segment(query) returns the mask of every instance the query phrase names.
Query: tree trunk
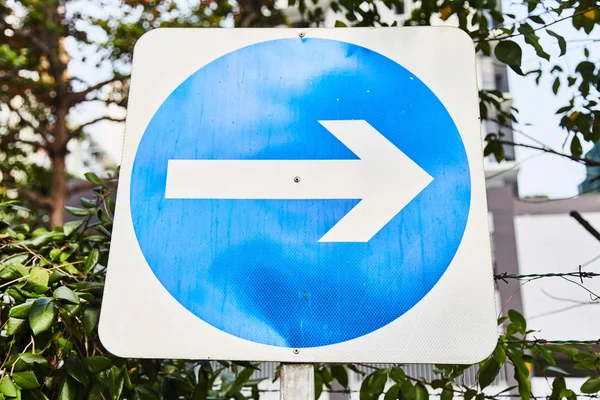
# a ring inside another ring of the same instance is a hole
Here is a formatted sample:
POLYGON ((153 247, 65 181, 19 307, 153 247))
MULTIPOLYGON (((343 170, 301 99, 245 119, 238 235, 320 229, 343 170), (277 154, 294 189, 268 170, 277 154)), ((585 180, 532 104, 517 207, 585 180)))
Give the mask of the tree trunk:
POLYGON ((66 164, 65 162, 66 154, 56 154, 52 160, 52 179, 51 192, 52 208, 50 212, 50 224, 52 227, 64 225, 64 210, 66 203, 67 190, 66 181, 66 164))
POLYGON ((64 224, 64 210, 67 199, 67 186, 66 163, 68 136, 66 122, 67 111, 65 107, 59 107, 57 111, 57 115, 55 137, 55 142, 50 156, 52 164, 51 187, 51 196, 52 208, 50 212, 50 223, 51 227, 59 226, 64 224))

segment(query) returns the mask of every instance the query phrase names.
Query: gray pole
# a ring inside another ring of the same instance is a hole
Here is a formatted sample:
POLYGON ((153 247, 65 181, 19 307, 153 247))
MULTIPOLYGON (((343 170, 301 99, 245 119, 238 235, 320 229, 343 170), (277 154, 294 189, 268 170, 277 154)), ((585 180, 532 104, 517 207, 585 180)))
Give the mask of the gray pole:
POLYGON ((282 363, 280 371, 281 386, 280 393, 280 400, 314 400, 315 395, 314 388, 314 368, 313 364, 290 364, 282 363))

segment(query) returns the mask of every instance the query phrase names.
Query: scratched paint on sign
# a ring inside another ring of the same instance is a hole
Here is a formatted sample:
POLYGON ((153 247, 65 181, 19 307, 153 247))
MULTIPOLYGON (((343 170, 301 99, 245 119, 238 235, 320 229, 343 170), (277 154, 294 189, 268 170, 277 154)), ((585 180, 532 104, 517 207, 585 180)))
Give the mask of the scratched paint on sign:
POLYGON ((131 181, 131 211, 135 232, 146 261, 160 282, 179 303, 206 322, 230 334, 259 343, 289 347, 315 347, 354 339, 380 328, 404 314, 430 291, 448 267, 461 241, 467 219, 471 194, 469 168, 461 138, 447 110, 423 82, 396 62, 370 50, 347 43, 322 39, 282 39, 248 46, 213 61, 188 78, 164 102, 147 127, 136 154, 131 181), (318 242, 322 237, 358 204, 361 199, 246 199, 170 198, 165 195, 169 160, 358 160, 357 156, 317 121, 365 120, 432 178, 431 182, 367 242, 318 242))

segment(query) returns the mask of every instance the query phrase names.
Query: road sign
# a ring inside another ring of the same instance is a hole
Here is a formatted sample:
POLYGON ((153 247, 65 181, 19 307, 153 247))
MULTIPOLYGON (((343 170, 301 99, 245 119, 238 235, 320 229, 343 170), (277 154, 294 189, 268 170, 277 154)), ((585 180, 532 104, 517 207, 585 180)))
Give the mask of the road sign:
POLYGON ((495 307, 486 210, 473 43, 466 35, 453 28, 406 28, 401 29, 267 30, 158 30, 145 35, 136 46, 117 207, 100 328, 102 342, 117 355, 132 357, 296 361, 339 361, 468 363, 478 361, 491 353, 497 339, 495 307))

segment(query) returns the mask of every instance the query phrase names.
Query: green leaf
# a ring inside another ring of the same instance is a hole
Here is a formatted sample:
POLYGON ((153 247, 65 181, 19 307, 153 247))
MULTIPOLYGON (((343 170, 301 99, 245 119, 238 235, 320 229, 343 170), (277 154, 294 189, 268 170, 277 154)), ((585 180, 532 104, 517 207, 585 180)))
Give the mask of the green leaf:
POLYGON ((514 375, 515 379, 518 383, 518 390, 522 400, 528 400, 531 396, 531 382, 528 375, 523 372, 522 368, 518 367, 515 370, 514 375))
POLYGON ((556 77, 553 83, 552 88, 553 93, 556 95, 560 87, 561 82, 559 77, 556 77))
POLYGON ((255 371, 256 370, 249 368, 247 368, 238 374, 232 386, 227 393, 227 397, 239 392, 244 385, 250 378, 255 371))
POLYGON ((101 356, 90 356, 92 357, 87 357, 83 359, 83 363, 86 368, 90 373, 95 374, 104 371, 112 367, 112 362, 107 357, 101 356))
POLYGON ((323 380, 321 374, 317 373, 314 374, 315 395, 315 399, 319 399, 323 391, 323 387, 324 385, 323 380))
MULTIPOLYGON (((26 390, 28 391, 22 393, 22 399, 25 400, 49 400, 49 398, 40 390, 26 390)), ((5 399, 0 399, 0 400, 4 400, 5 399)))
POLYGON ((362 383, 361 383, 359 399, 362 400, 371 400, 372 396, 370 392, 370 387, 371 383, 374 379, 375 375, 378 371, 376 371, 366 376, 362 383))
POLYGON ((96 307, 87 307, 83 312, 83 321, 84 327, 89 336, 91 335, 97 327, 99 320, 99 316, 100 310, 96 307))
POLYGON ((405 380, 400 384, 401 386, 402 399, 405 400, 415 400, 416 395, 416 391, 414 386, 413 385, 409 380, 405 380))
POLYGON ((97 205, 95 201, 83 197, 81 198, 80 199, 80 204, 85 208, 93 208, 97 207, 97 205))
POLYGON ((570 148, 571 152, 572 155, 577 158, 581 157, 581 156, 583 152, 582 146, 580 141, 578 135, 575 134, 572 139, 571 142, 570 148))
POLYGON ((13 397, 17 397, 18 393, 18 390, 11 378, 6 373, 0 382, 0 393, 4 395, 4 396, 13 397))
POLYGON ((40 387, 40 385, 35 374, 30 371, 21 372, 13 373, 12 376, 14 383, 18 385, 21 389, 35 389, 40 387))
POLYGON ((552 356, 552 352, 546 349, 540 349, 539 351, 542 356, 550 365, 555 366, 556 366, 556 362, 552 356))
POLYGON ((12 280, 20 278, 28 275, 27 269, 22 265, 17 263, 13 263, 7 266, 6 266, 0 270, 0 279, 8 280, 12 280))
POLYGON ((9 317, 22 318, 27 318, 29 314, 31 307, 32 303, 31 302, 28 302, 12 307, 9 312, 9 317))
POLYGON ((114 366, 110 369, 109 380, 109 390, 111 397, 115 400, 120 399, 122 392, 124 383, 124 379, 123 375, 121 371, 118 367, 114 366))
POLYGON ((30 369, 34 365, 38 365, 44 367, 48 366, 48 362, 45 358, 41 356, 36 354, 26 353, 20 353, 14 361, 11 368, 18 372, 30 369))
POLYGON ((383 392, 388 378, 387 374, 388 370, 386 369, 381 369, 376 371, 371 384, 369 387, 369 391, 372 395, 374 399, 377 399, 383 392))
POLYGON ((443 400, 452 400, 454 396, 454 394, 452 390, 445 388, 444 388, 440 396, 440 399, 443 400))
POLYGON ((558 377, 556 378, 555 378, 552 385, 552 389, 551 400, 556 400, 560 399, 560 392, 566 389, 566 383, 564 378, 562 377, 558 377))
POLYGON ((447 379, 435 379, 431 381, 431 385, 433 389, 440 389, 445 387, 451 382, 447 379))
POLYGON ((429 393, 426 387, 420 383, 415 384, 415 400, 428 400, 429 398, 429 393))
POLYGON ((560 50, 560 54, 559 57, 564 55, 565 53, 566 55, 567 45, 566 41, 563 36, 560 35, 551 30, 547 29, 546 28, 546 32, 557 39, 560 50))
POLYGON ((37 267, 31 269, 29 274, 28 281, 43 286, 48 287, 49 277, 50 276, 47 270, 37 267))
POLYGON ((506 362, 506 358, 507 358, 505 350, 502 344, 498 344, 494 350, 492 354, 492 356, 499 364, 501 367, 506 362))
POLYGON ((479 384, 481 389, 483 389, 490 385, 495 379, 501 370, 501 366, 499 362, 493 357, 485 361, 485 363, 481 367, 479 373, 479 384))
POLYGON ((133 390, 133 385, 131 381, 131 376, 130 378, 129 372, 127 368, 127 365, 122 365, 121 369, 123 374, 125 387, 130 390, 133 390))
POLYGON ((397 400, 400 389, 400 384, 397 383, 390 387, 385 394, 384 399, 385 400, 397 400))
POLYGON ((24 264, 29 259, 30 255, 31 254, 16 254, 5 258, 1 261, 3 265, 20 264, 24 264))
POLYGON ((538 15, 530 15, 529 18, 532 21, 536 23, 541 25, 545 24, 544 20, 538 15))
POLYGON ((64 239, 65 237, 64 233, 60 232, 47 232, 34 237, 33 239, 22 242, 23 246, 28 246, 34 248, 38 248, 43 246, 51 242, 51 241, 60 240, 64 239))
POLYGON ((99 250, 97 248, 93 248, 90 253, 86 259, 84 265, 84 273, 87 274, 96 266, 99 260, 100 254, 99 250))
POLYGON ((63 229, 64 234, 68 237, 80 228, 85 222, 85 220, 77 220, 79 221, 74 221, 68 222, 64 224, 63 229))
POLYGON ((580 389, 582 393, 591 394, 596 393, 600 391, 600 376, 594 376, 596 377, 591 377, 583 383, 583 384, 580 389))
POLYGON ((504 41, 500 41, 496 46, 494 52, 495 55, 498 60, 510 66, 519 67, 522 61, 522 51, 519 45, 513 41, 508 40, 504 41))
POLYGON ((53 295, 54 299, 67 301, 73 304, 79 304, 80 300, 76 293, 75 293, 69 288, 65 286, 61 286, 55 290, 53 295))
POLYGON ((62 381, 61 389, 57 400, 76 400, 77 396, 78 389, 78 385, 76 381, 68 376, 62 381))
POLYGON ((38 299, 33 302, 29 315, 29 324, 35 336, 49 329, 55 321, 58 315, 58 308, 52 299, 44 297, 38 299))
POLYGON ((134 391, 137 396, 138 399, 143 400, 158 400, 160 399, 160 395, 153 389, 152 388, 145 385, 135 385, 134 387, 134 391))
POLYGON ((348 374, 346 369, 343 365, 337 364, 335 364, 331 366, 331 372, 333 376, 338 382, 342 387, 347 388, 349 383, 348 374))
POLYGON ((534 33, 535 31, 528 23, 524 23, 519 26, 518 31, 522 34, 524 38, 526 43, 531 45, 535 49, 537 56, 550 61, 550 55, 544 51, 540 43, 540 38, 534 33))
POLYGON ((109 208, 109 209, 114 216, 114 214, 116 205, 115 201, 111 198, 109 197, 107 200, 107 201, 109 208))
POLYGON ((83 365, 82 361, 74 354, 70 354, 64 361, 64 367, 67 372, 70 376, 81 384, 86 385, 88 380, 83 365))
POLYGON ((573 358, 577 356, 580 352, 576 347, 572 345, 560 344, 550 344, 543 346, 547 349, 552 351, 553 352, 557 352, 565 354, 573 358))
POLYGON ((99 186, 105 187, 105 185, 103 181, 95 174, 93 172, 89 172, 84 174, 86 179, 91 182, 99 186))
POLYGON ((209 389, 208 385, 207 372, 200 370, 198 376, 198 380, 197 384, 194 389, 192 396, 192 400, 207 400, 207 394, 209 389))
POLYGON ((75 216, 88 216, 90 215, 90 211, 88 209, 78 208, 79 207, 66 206, 65 209, 66 211, 75 216))
POLYGON ((334 377, 333 376, 327 368, 324 367, 319 369, 318 373, 322 376, 323 382, 330 390, 331 390, 334 377))
POLYGON ((347 24, 340 20, 336 20, 334 27, 347 27, 347 24))
POLYGON ((559 373, 565 375, 570 375, 570 373, 561 368, 554 366, 548 366, 544 369, 547 371, 549 371, 559 373))
POLYGON ((11 317, 8 319, 7 326, 7 332, 5 332, 9 335, 13 335, 23 330, 27 325, 27 320, 18 318, 11 317))
POLYGON ((393 367, 390 371, 389 376, 393 381, 398 383, 404 381, 406 378, 404 371, 399 367, 393 367))
POLYGON ((526 335, 525 334, 527 330, 527 326, 526 321, 522 314, 515 310, 510 310, 508 311, 508 315, 512 323, 517 327, 518 327, 518 331, 524 335, 526 335))

